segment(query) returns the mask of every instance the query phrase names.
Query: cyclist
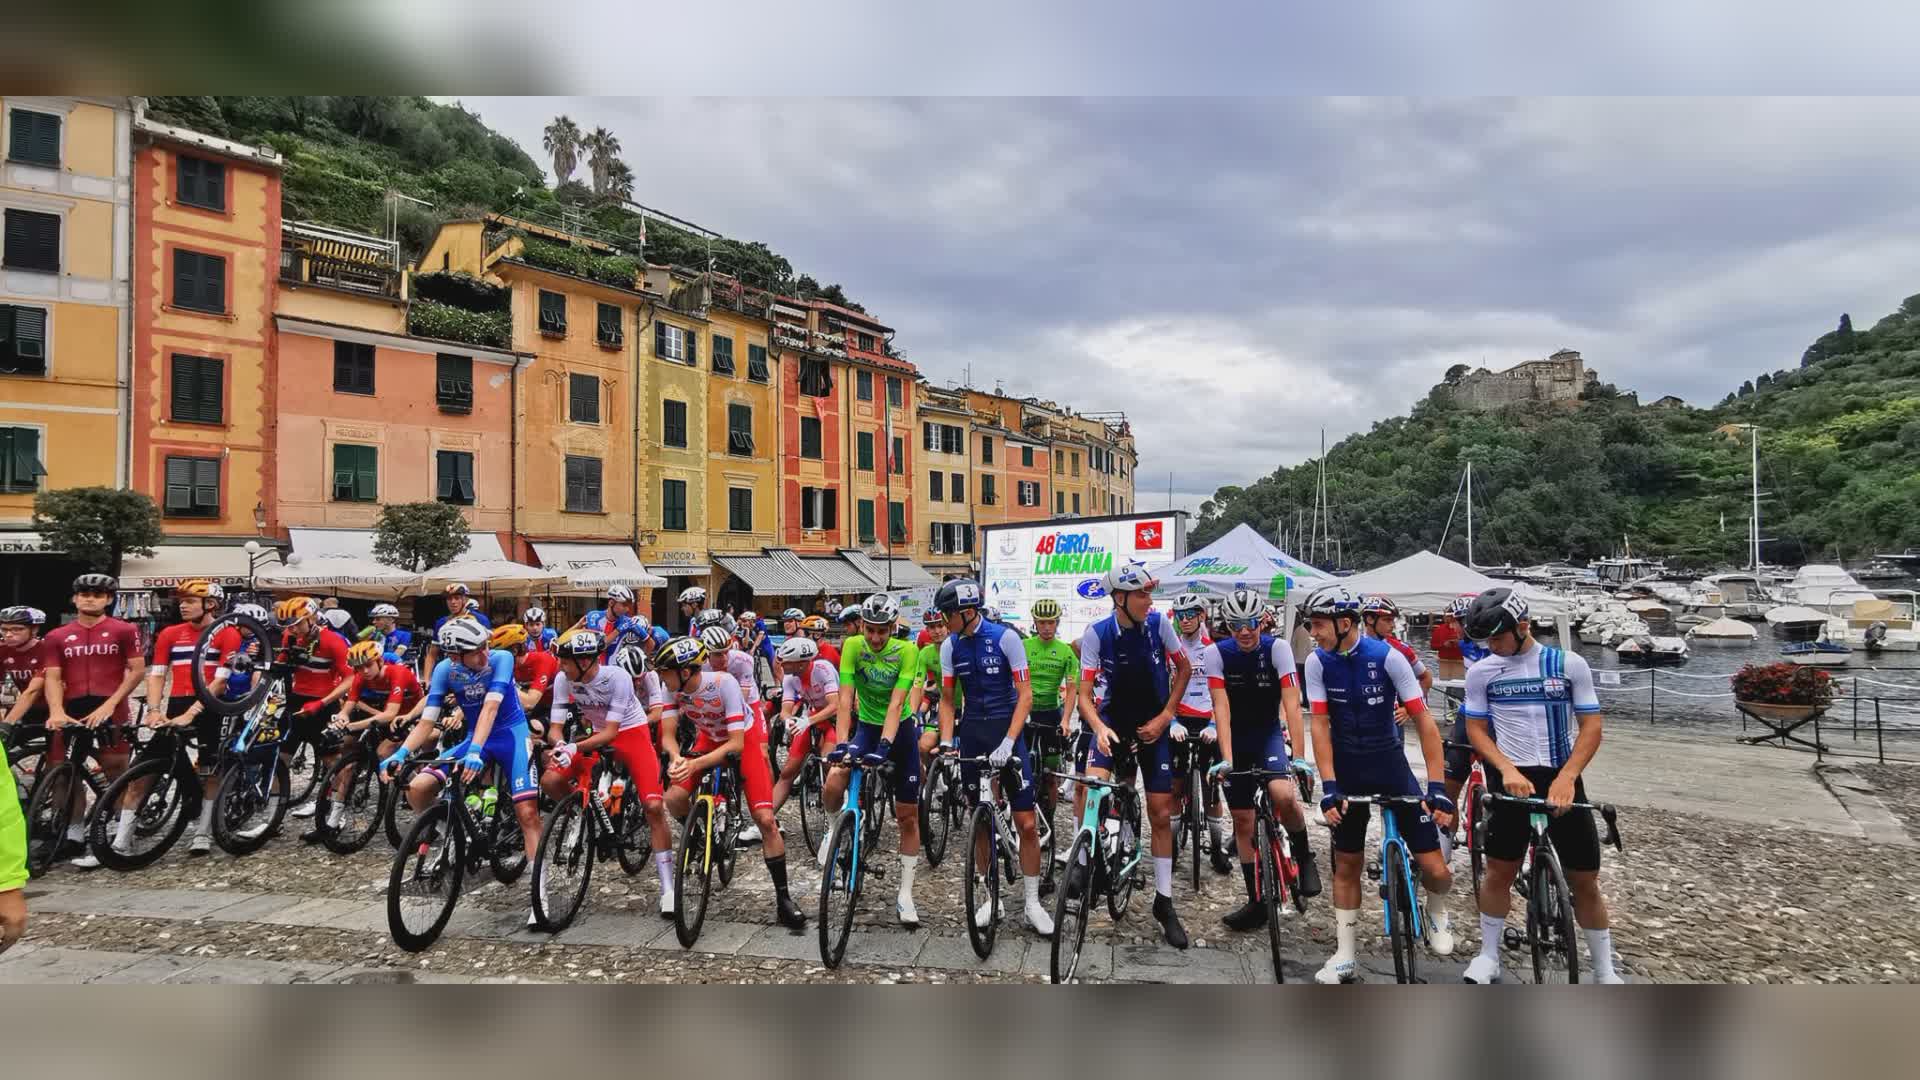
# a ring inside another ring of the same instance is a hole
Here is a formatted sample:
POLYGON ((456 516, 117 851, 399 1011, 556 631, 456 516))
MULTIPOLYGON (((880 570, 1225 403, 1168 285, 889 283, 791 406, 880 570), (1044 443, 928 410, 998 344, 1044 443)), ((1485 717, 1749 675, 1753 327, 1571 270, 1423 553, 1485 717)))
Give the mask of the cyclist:
POLYGON ((683 626, 692 627, 692 621, 697 614, 708 606, 707 590, 698 586, 693 586, 682 590, 677 599, 677 605, 683 626))
POLYGON ((791 638, 797 636, 804 636, 805 613, 797 607, 790 607, 782 611, 779 617, 783 638, 791 638))
POLYGON ((447 585, 443 591, 447 612, 435 621, 432 628, 433 636, 428 643, 425 669, 429 674, 437 668, 438 662, 442 657, 438 642, 440 632, 450 620, 463 617, 470 617, 486 630, 491 630, 491 622, 479 609, 478 603, 471 599, 468 587, 463 583, 454 582, 447 585))
POLYGON ((739 685, 730 673, 705 670, 707 647, 696 638, 680 637, 661 645, 653 660, 667 698, 661 734, 669 757, 667 809, 675 818, 684 820, 691 806, 693 793, 707 770, 724 763, 730 755, 737 758, 742 792, 761 835, 763 855, 776 891, 776 921, 794 931, 805 929, 806 920, 789 895, 785 847, 774 816, 764 728, 756 724, 745 704, 739 685), (684 756, 678 728, 683 716, 696 736, 684 756))
MULTIPOLYGON (((1029 925, 1043 937, 1051 936, 1055 926, 1041 902, 1041 852, 1038 838, 1033 764, 1024 729, 1033 702, 1024 646, 1016 632, 983 616, 984 598, 978 581, 956 578, 941 585, 935 596, 935 607, 944 617, 949 636, 941 643, 942 696, 939 706, 943 752, 958 752, 967 758, 986 757, 996 771, 1010 764, 1017 766, 1022 781, 1017 791, 1005 794, 1020 841, 1020 864, 1025 887, 1024 914, 1029 925)), ((962 785, 968 793, 979 790, 979 767, 976 761, 962 764, 962 785)), ((970 915, 976 926, 986 926, 994 916, 991 898, 970 915)))
POLYGON ((1192 675, 1192 663, 1173 624, 1152 609, 1152 590, 1157 583, 1142 564, 1131 560, 1111 568, 1104 581, 1115 613, 1087 627, 1079 649, 1082 678, 1080 711, 1090 735, 1088 773, 1100 777, 1111 776, 1116 750, 1129 743, 1138 742, 1138 766, 1147 795, 1156 894, 1152 911, 1168 944, 1184 950, 1190 942, 1175 910, 1172 893, 1172 741, 1166 737, 1192 675), (1095 707, 1095 682, 1105 677, 1107 697, 1095 707))
POLYGON ((641 687, 650 684, 647 660, 635 644, 621 647, 609 665, 599 662, 603 642, 596 631, 578 631, 558 644, 560 669, 553 691, 554 742, 540 785, 550 798, 560 799, 589 783, 601 749, 609 746, 626 770, 633 786, 628 797, 639 797, 649 827, 651 847, 661 890, 658 908, 664 918, 674 915, 674 888, 671 835, 664 808, 659 766, 650 728, 652 702, 641 699, 641 687), (562 741, 568 731, 567 718, 576 714, 585 736, 577 741, 562 741))
POLYGON ((44 670, 47 653, 46 640, 38 636, 38 628, 44 621, 44 615, 35 609, 25 606, 12 606, 0 610, 0 680, 10 696, 11 704, 0 721, 6 725, 26 729, 36 736, 44 727, 47 717, 44 670))
MULTIPOLYGON (((274 614, 283 631, 279 649, 282 659, 294 666, 286 703, 286 715, 290 717, 288 734, 281 746, 281 756, 290 766, 293 753, 300 743, 307 743, 313 752, 315 773, 324 774, 336 754, 327 736, 326 709, 347 695, 353 676, 346 639, 322 621, 317 602, 301 595, 277 603, 274 614)), ((311 800, 289 811, 294 817, 312 817, 318 804, 311 800)), ((300 836, 310 844, 322 838, 318 825, 300 836)))
MULTIPOLYGON (((1463 709, 1473 747, 1487 765, 1489 790, 1518 797, 1541 797, 1558 806, 1587 801, 1581 777, 1602 742, 1602 715, 1589 665, 1578 653, 1541 645, 1532 636, 1527 604, 1517 590, 1503 587, 1484 591, 1467 610, 1462 624, 1469 639, 1486 644, 1490 655, 1469 668, 1463 709)), ((1624 982, 1615 970, 1608 908, 1599 888, 1600 840, 1591 813, 1562 813, 1552 818, 1547 832, 1564 868, 1575 911, 1587 941, 1594 981, 1605 984, 1624 982)), ((1481 950, 1465 971, 1465 981, 1482 984, 1500 981, 1499 957, 1512 886, 1528 843, 1531 813, 1524 807, 1494 802, 1488 819, 1486 867, 1479 898, 1481 950)))
POLYGON ((929 607, 922 616, 923 628, 920 635, 925 641, 916 648, 917 673, 907 708, 910 714, 920 718, 922 730, 919 740, 924 778, 939 744, 938 704, 942 696, 940 660, 941 646, 947 636, 945 620, 937 608, 929 607))
MULTIPOLYGON (((854 611, 862 626, 862 633, 847 640, 839 670, 841 708, 838 726, 839 743, 828 756, 829 763, 839 764, 856 755, 867 765, 892 761, 901 873, 895 911, 901 924, 911 930, 920 924, 912 893, 920 851, 918 816, 920 760, 917 738, 897 738, 904 706, 918 670, 918 659, 911 645, 894 637, 899 610, 896 600, 881 592, 867 597, 854 611)), ((822 803, 830 815, 841 808, 849 781, 848 772, 836 768, 826 775, 822 803)), ((832 838, 830 832, 818 856, 824 866, 832 838)))
MULTIPOLYGON (((737 627, 733 619, 722 610, 709 608, 696 613, 692 622, 693 634, 708 647, 707 669, 715 671, 725 671, 732 675, 740 687, 743 699, 753 720, 764 736, 767 732, 765 703, 751 656, 735 647, 737 627)), ((758 839, 757 825, 750 821, 742 826, 738 836, 739 843, 751 843, 758 839)))
MULTIPOLYGON (((1223 752, 1223 772, 1252 766, 1283 773, 1304 762, 1292 757, 1292 748, 1305 745, 1306 735, 1301 714, 1297 667, 1290 643, 1261 630, 1267 606, 1255 591, 1240 587, 1223 599, 1220 612, 1230 636, 1207 646, 1202 657, 1223 752)), ((1246 904, 1222 919, 1229 928, 1241 932, 1265 926, 1267 915, 1256 881, 1254 839, 1254 782, 1249 778, 1231 777, 1226 791, 1238 856, 1248 899, 1246 904)), ((1307 832, 1307 819, 1294 783, 1282 777, 1267 781, 1268 801, 1286 831, 1301 876, 1296 887, 1303 898, 1318 895, 1322 886, 1307 832)))
POLYGON ((805 618, 802 625, 805 635, 815 641, 819 647, 821 656, 838 668, 842 650, 829 637, 830 625, 826 617, 819 615, 812 615, 805 618))
MULTIPOLYGON (((508 789, 521 830, 527 861, 536 859, 541 830, 536 787, 531 770, 530 731, 512 678, 513 660, 507 652, 487 649, 489 630, 475 619, 450 619, 443 624, 435 642, 445 656, 433 669, 420 723, 414 725, 403 744, 384 760, 381 768, 392 776, 412 754, 432 743, 444 701, 451 694, 466 723, 469 736, 444 754, 459 763, 463 782, 474 783, 489 764, 494 765, 508 789)), ((433 803, 447 777, 437 769, 423 769, 409 784, 407 800, 417 814, 433 803)), ((530 910, 528 926, 539 924, 530 910)))
POLYGON ((547 626, 548 617, 543 607, 531 606, 523 613, 522 624, 525 628, 528 638, 527 649, 532 652, 552 653, 558 632, 547 626))
MULTIPOLYGON (((1336 951, 1314 977, 1325 985, 1355 980, 1355 948, 1369 804, 1350 804, 1346 795, 1422 795, 1404 752, 1400 726, 1393 716, 1396 697, 1417 728, 1429 778, 1442 774, 1441 739, 1421 696, 1418 683, 1404 657, 1383 642, 1361 633, 1361 600, 1343 585, 1330 585, 1313 592, 1304 605, 1316 649, 1305 662, 1306 695, 1312 715, 1312 744, 1324 792, 1319 806, 1333 832, 1336 951)), ((1439 829, 1450 828, 1454 810, 1441 782, 1429 779, 1423 807, 1391 807, 1429 896, 1442 896, 1451 888, 1451 873, 1440 853, 1439 829)), ((1440 956, 1451 955, 1454 943, 1447 912, 1430 909, 1424 922, 1429 946, 1440 956)))
MULTIPOLYGON (((173 591, 181 621, 161 630, 154 639, 146 690, 146 725, 153 728, 192 726, 204 796, 201 816, 188 849, 191 856, 210 853, 213 804, 218 782, 212 771, 222 731, 222 717, 206 711, 195 692, 191 671, 201 636, 224 601, 224 592, 219 585, 199 579, 184 581, 173 591), (157 708, 170 673, 171 689, 163 709, 157 708)), ((214 694, 222 692, 227 673, 221 659, 242 647, 240 630, 230 626, 223 629, 199 656, 214 694)))
POLYGON ((817 643, 803 636, 795 635, 787 638, 776 653, 783 676, 781 709, 786 729, 793 732, 786 760, 773 791, 774 809, 776 813, 785 805, 808 754, 816 748, 822 753, 836 745, 841 709, 838 669, 821 657, 817 643), (793 722, 803 708, 807 714, 807 725, 797 728, 793 722))
MULTIPOLYGON (((413 669, 386 656, 377 640, 362 640, 349 647, 348 659, 354 673, 329 730, 340 737, 370 732, 378 740, 376 757, 384 758, 401 743, 396 731, 401 715, 412 710, 424 698, 422 689, 413 669)), ((326 828, 336 831, 346 824, 346 808, 344 800, 353 778, 353 770, 343 770, 333 793, 326 828)))
POLYGON ((1430 690, 1433 682, 1432 673, 1409 645, 1395 635, 1399 613, 1398 606, 1389 598, 1378 594, 1362 597, 1362 617, 1364 629, 1368 636, 1385 642, 1405 659, 1413 670, 1424 694, 1430 690))
MULTIPOLYGON (((1435 630, 1436 653, 1445 656, 1440 650, 1440 642, 1445 639, 1460 661, 1468 668, 1491 654, 1485 645, 1468 637, 1463 630, 1463 617, 1478 598, 1478 594, 1465 594, 1451 601, 1443 621, 1443 628, 1435 630)), ((1457 801, 1472 770, 1473 751, 1465 748, 1469 745, 1468 721, 1464 711, 1457 711, 1447 739, 1454 745, 1445 749, 1445 785, 1448 798, 1457 801)), ((1454 839, 1450 829, 1444 838, 1450 847, 1454 839)))
MULTIPOLYGON (((1078 685, 1078 658, 1071 646, 1057 636, 1062 610, 1058 600, 1043 598, 1034 602, 1030 610, 1035 634, 1022 640, 1033 696, 1033 705, 1026 729, 1038 769, 1059 770, 1070 731, 1078 685)), ((1042 790, 1050 809, 1053 803, 1053 781, 1048 778, 1042 790)))
MULTIPOLYGON (((77 617, 46 635, 44 672, 50 739, 47 759, 52 760, 65 753, 61 729, 77 724, 95 730, 94 751, 108 784, 125 770, 132 747, 126 727, 126 702, 146 668, 136 627, 107 613, 115 601, 118 581, 107 574, 87 573, 74 579, 72 597, 77 617)), ((67 840, 84 844, 84 791, 74 791, 74 813, 67 840)), ((134 809, 121 807, 113 843, 123 847, 134 823, 134 809)), ((73 860, 73 865, 87 870, 101 864, 90 851, 73 860)))
POLYGON ((370 611, 370 625, 358 633, 358 640, 375 642, 386 660, 390 662, 405 662, 412 642, 412 632, 396 628, 399 615, 398 607, 390 603, 374 604, 370 611))
POLYGON ((1186 790, 1191 755, 1198 753, 1210 760, 1219 756, 1219 733, 1213 717, 1214 708, 1209 679, 1201 664, 1209 645, 1230 636, 1218 605, 1210 606, 1198 593, 1188 592, 1177 595, 1170 605, 1174 623, 1194 669, 1167 733, 1172 741, 1174 813, 1172 827, 1175 836, 1181 835, 1185 813, 1205 813, 1213 849, 1212 861, 1216 871, 1224 873, 1230 867, 1225 842, 1229 817, 1224 801, 1210 808, 1204 805, 1204 793, 1193 793, 1186 790))
POLYGON ((629 642, 639 642, 651 648, 665 639, 665 632, 653 627, 649 619, 636 614, 635 593, 626 585, 616 584, 608 587, 604 608, 590 611, 574 624, 571 630, 588 629, 599 632, 606 646, 606 653, 601 657, 604 664, 618 644, 629 642), (654 639, 650 646, 646 641, 649 637, 654 639))

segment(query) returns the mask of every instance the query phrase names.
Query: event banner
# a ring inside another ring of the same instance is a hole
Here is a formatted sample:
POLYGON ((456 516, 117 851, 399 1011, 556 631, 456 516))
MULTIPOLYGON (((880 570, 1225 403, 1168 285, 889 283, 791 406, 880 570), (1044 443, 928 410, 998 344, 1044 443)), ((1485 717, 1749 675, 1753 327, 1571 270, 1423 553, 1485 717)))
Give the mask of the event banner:
POLYGON ((1184 556, 1186 515, 1183 511, 1095 518, 1066 518, 1021 525, 991 525, 982 527, 983 584, 989 603, 1000 619, 1025 631, 1031 631, 1030 606, 1041 597, 1057 600, 1063 609, 1060 637, 1076 641, 1086 626, 1110 613, 1112 605, 1103 588, 1103 576, 1115 565, 1134 559, 1151 567, 1184 556))

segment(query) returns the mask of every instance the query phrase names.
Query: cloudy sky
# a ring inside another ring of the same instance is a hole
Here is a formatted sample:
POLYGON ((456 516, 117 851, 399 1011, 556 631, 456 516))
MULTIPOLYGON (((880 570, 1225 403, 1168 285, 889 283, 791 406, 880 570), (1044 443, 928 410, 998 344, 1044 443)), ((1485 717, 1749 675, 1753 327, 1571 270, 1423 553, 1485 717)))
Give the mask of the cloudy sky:
POLYGON ((1223 483, 1243 483, 1316 454, 1322 425, 1331 440, 1407 409, 1454 362, 1501 367, 1570 346, 1619 386, 1709 404, 1755 373, 1796 364, 1802 348, 1847 310, 1864 327, 1920 289, 1920 104, 1909 100, 1610 99, 725 99, 464 97, 462 101, 541 160, 539 129, 558 112, 621 137, 640 200, 735 237, 764 241, 823 282, 835 281, 898 331, 897 343, 931 378, 1053 398, 1086 410, 1126 410, 1140 446, 1140 505, 1161 506, 1170 471, 1176 504, 1191 509, 1223 483))

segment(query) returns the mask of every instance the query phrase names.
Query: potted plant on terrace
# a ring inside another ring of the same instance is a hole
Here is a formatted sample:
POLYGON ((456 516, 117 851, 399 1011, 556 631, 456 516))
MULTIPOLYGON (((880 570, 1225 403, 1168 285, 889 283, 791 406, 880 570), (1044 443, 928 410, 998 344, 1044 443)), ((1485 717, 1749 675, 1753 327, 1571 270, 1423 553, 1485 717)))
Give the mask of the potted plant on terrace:
POLYGON ((1804 720, 1825 709, 1832 701, 1831 677, 1827 671, 1784 662, 1760 665, 1748 664, 1731 677, 1731 687, 1738 706, 1756 715, 1780 721, 1804 720))

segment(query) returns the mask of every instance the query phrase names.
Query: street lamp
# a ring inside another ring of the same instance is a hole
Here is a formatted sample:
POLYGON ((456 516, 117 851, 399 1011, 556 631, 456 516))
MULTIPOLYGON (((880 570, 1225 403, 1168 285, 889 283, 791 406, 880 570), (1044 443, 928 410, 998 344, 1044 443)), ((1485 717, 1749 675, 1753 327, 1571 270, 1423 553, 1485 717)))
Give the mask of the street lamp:
POLYGON ((249 564, 249 592, 256 592, 255 581, 255 576, 258 565, 277 553, 273 549, 265 548, 256 540, 248 539, 242 547, 247 556, 249 564))
POLYGON ((257 533, 264 533, 267 523, 267 516, 263 503, 257 501, 253 511, 253 519, 257 533))

